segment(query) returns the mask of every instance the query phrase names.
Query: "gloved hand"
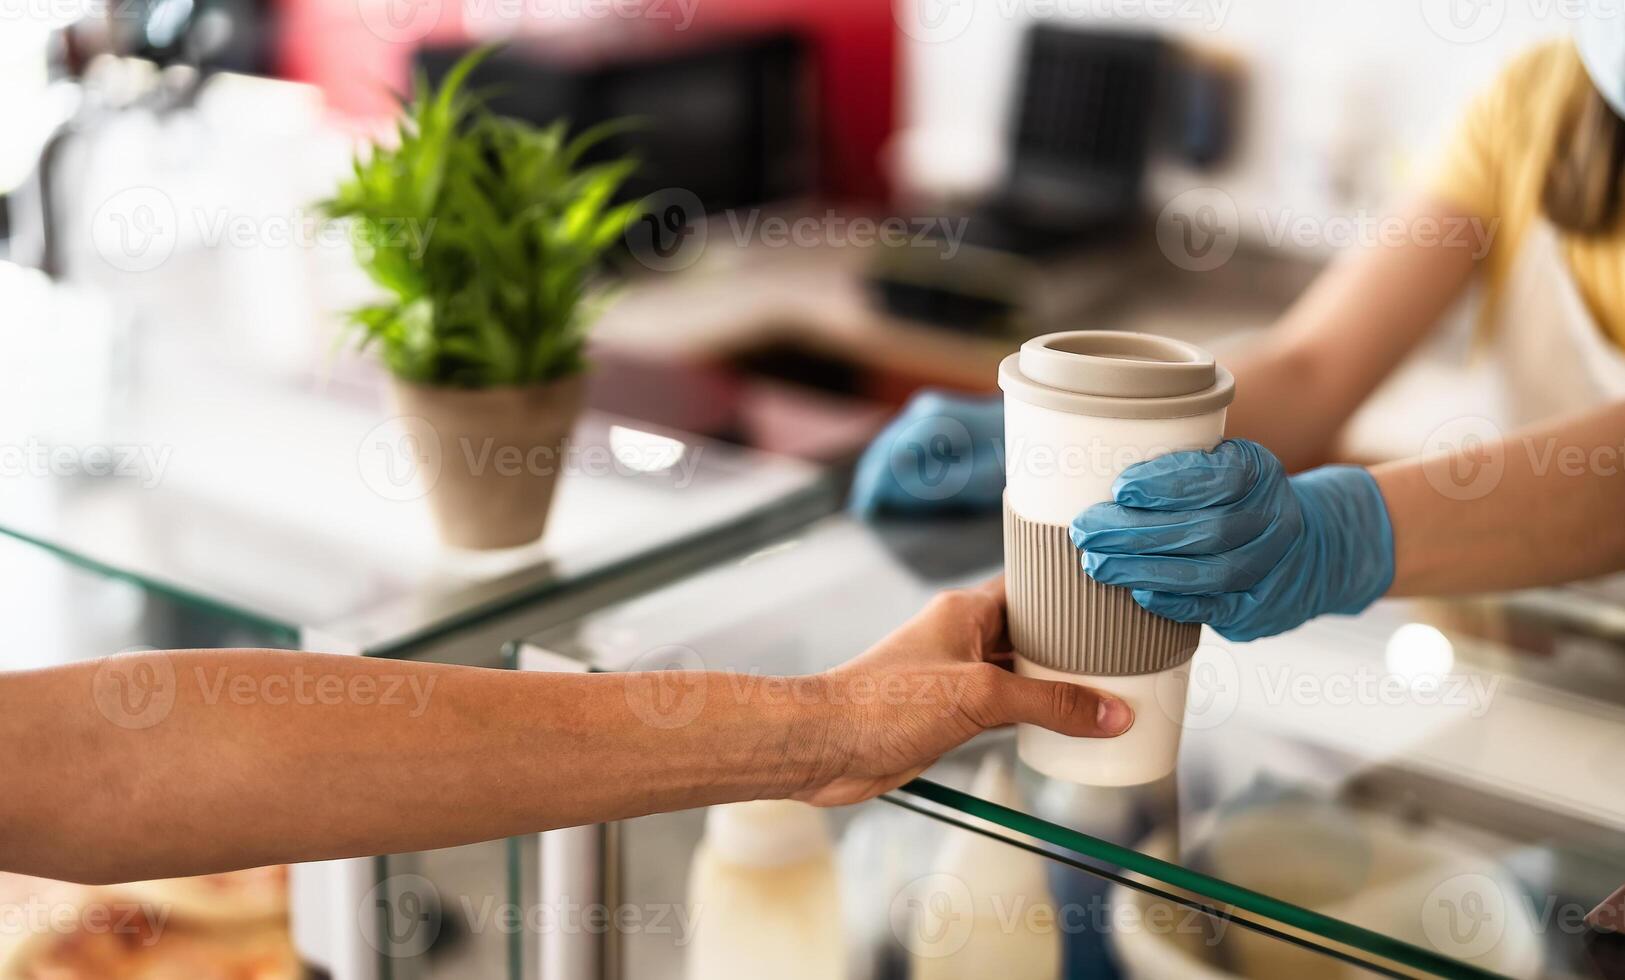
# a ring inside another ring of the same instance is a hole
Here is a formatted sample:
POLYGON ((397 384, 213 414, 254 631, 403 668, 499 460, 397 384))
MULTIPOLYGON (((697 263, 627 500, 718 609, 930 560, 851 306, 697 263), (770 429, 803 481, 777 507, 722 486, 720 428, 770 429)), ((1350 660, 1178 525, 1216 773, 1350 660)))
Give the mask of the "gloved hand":
POLYGON ((1131 589, 1134 600, 1147 610, 1178 621, 1207 623, 1228 640, 1244 641, 1283 632, 1323 613, 1358 613, 1389 589, 1394 573, 1393 533, 1384 501, 1373 477, 1363 467, 1326 466, 1288 478, 1280 462, 1263 446, 1246 440, 1227 440, 1211 451, 1178 451, 1129 467, 1113 483, 1114 501, 1089 507, 1072 522, 1072 542, 1084 551, 1084 569, 1094 580, 1131 589))
POLYGON ((849 507, 855 515, 868 516, 883 512, 917 516, 945 513, 990 511, 999 508, 1004 485, 1003 406, 1001 397, 975 398, 928 390, 917 393, 903 410, 866 449, 856 469, 849 507))

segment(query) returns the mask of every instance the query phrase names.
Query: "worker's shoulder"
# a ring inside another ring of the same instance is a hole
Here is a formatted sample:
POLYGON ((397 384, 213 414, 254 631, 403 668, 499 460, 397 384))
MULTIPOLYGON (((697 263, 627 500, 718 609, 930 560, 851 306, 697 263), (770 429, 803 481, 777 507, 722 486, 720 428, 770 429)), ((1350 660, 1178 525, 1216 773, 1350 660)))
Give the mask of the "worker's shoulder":
POLYGON ((1573 42, 1567 38, 1554 38, 1533 45, 1514 57, 1501 71, 1492 86, 1493 99, 1503 111, 1518 113, 1540 113, 1555 101, 1568 101, 1577 87, 1589 83, 1573 42))

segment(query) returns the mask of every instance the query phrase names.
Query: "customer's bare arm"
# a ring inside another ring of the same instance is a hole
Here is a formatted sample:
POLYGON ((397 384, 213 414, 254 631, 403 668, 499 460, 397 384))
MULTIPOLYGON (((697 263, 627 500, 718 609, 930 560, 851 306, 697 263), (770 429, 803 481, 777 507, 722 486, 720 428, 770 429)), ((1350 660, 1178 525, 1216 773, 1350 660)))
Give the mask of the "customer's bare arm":
POLYGON ((1625 401, 1556 420, 1452 452, 1383 464, 1372 469, 1387 505, 1394 532, 1395 576, 1390 595, 1437 595, 1498 590, 1567 582, 1625 569, 1625 520, 1620 519, 1625 498, 1625 401))
POLYGON ((1384 228, 1395 231, 1393 243, 1375 243, 1344 255, 1323 272, 1259 344, 1227 361, 1237 378, 1236 398, 1227 415, 1226 434, 1259 442, 1271 449, 1292 471, 1325 462, 1338 432, 1360 405, 1429 332, 1439 318, 1465 290, 1492 228, 1438 201, 1420 199, 1401 209, 1384 228))
POLYGON ((576 675, 529 673, 265 650, 150 652, 72 666, 0 675, 0 737, 10 756, 0 801, 0 869, 85 881, 111 881, 203 873, 248 866, 429 849, 570 825, 743 799, 792 796, 825 805, 854 802, 898 786, 955 745, 990 726, 1027 721, 1081 736, 1120 732, 1132 718, 1126 706, 1078 687, 1018 677, 995 664, 1006 654, 1002 581, 946 594, 864 656, 828 673, 793 679, 705 672, 576 675))

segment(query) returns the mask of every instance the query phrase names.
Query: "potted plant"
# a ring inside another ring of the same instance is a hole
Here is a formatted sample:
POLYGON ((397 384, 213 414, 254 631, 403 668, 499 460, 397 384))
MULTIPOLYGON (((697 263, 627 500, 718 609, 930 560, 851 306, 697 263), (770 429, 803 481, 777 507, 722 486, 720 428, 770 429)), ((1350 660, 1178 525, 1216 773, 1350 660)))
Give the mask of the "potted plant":
POLYGON ((483 51, 460 60, 436 90, 419 77, 392 142, 357 155, 352 172, 323 207, 330 216, 350 221, 357 260, 388 298, 353 310, 349 319, 362 347, 376 350, 391 375, 399 412, 430 425, 440 445, 440 472, 427 493, 445 542, 470 549, 520 546, 541 536, 582 396, 585 336, 602 299, 603 258, 637 208, 613 198, 636 164, 626 159, 587 165, 582 155, 617 127, 601 126, 572 137, 563 121, 542 128, 491 113, 465 86, 483 51))

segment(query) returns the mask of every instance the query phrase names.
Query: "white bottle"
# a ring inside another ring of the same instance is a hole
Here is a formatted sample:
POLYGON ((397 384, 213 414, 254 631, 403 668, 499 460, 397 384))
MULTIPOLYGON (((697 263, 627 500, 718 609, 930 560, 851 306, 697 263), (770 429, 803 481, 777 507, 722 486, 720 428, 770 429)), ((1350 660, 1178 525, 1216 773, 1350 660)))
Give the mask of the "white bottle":
POLYGON ((1151 335, 1102 331, 1070 331, 1035 337, 1001 363, 998 382, 1005 393, 1006 459, 1005 552, 1011 635, 1018 673, 1082 684, 1118 694, 1135 711, 1134 726, 1113 739, 1068 738, 1034 726, 1020 726, 1017 745, 1022 760, 1045 775, 1094 786, 1138 785, 1164 777, 1175 767, 1191 661, 1200 629, 1152 615, 1134 603, 1129 591, 1089 580, 1068 534, 1071 521, 1088 506, 1111 500, 1114 479, 1130 465, 1174 450, 1211 449, 1222 439, 1225 411, 1234 394, 1233 378, 1206 353, 1191 345, 1151 335))
MULTIPOLYGON (((962 829, 950 829, 932 874, 919 878, 894 906, 894 914, 910 914, 912 921, 896 924, 911 954, 910 980, 1055 980, 1061 975, 1063 934, 1049 887, 1043 857, 962 829)), ((997 753, 985 757, 971 792, 979 798, 1015 809, 1021 808, 1009 767, 997 753)))
POLYGON ((686 954, 688 980, 843 980, 845 959, 836 869, 825 818, 816 808, 793 801, 754 801, 710 807, 704 838, 693 856, 687 897, 696 928, 686 954))

